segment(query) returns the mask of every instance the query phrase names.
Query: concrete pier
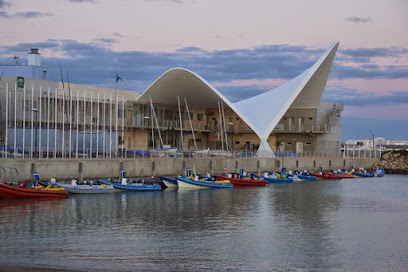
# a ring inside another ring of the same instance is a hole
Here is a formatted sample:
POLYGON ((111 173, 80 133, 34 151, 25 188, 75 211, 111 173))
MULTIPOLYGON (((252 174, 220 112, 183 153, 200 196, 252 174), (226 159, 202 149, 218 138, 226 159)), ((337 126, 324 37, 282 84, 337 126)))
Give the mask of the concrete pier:
POLYGON ((195 169, 196 173, 209 173, 216 174, 223 173, 225 169, 228 172, 238 172, 241 166, 248 172, 256 172, 268 170, 278 170, 284 165, 290 170, 318 170, 321 166, 323 170, 342 169, 347 169, 353 167, 362 167, 367 168, 371 167, 376 160, 375 158, 355 158, 323 157, 286 157, 282 158, 184 158, 121 159, 65 159, 61 160, 47 159, 2 159, 0 165, 5 166, 14 167, 19 171, 19 180, 31 180, 33 171, 38 172, 43 180, 48 180, 52 177, 62 180, 76 178, 74 179, 101 178, 118 177, 120 169, 123 168, 127 171, 127 176, 132 177, 169 175, 175 175, 184 174, 187 168, 195 169))

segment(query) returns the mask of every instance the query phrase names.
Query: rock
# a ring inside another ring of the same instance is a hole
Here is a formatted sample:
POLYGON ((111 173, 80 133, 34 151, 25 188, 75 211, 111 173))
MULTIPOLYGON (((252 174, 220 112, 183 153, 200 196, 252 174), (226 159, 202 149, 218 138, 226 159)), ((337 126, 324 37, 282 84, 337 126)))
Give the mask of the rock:
POLYGON ((382 156, 382 159, 386 159, 385 160, 389 158, 389 154, 390 154, 388 151, 386 154, 385 152, 382 156))

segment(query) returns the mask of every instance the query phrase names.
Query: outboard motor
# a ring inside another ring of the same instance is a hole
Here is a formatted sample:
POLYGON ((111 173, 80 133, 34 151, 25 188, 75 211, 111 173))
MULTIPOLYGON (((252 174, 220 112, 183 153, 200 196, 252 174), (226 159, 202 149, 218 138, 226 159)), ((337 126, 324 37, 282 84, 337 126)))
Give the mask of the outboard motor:
POLYGON ((190 177, 192 174, 192 170, 193 169, 189 168, 187 170, 187 177, 190 177))
POLYGON ((241 165, 240 169, 240 173, 239 171, 240 176, 244 176, 244 169, 241 165))
POLYGON ((322 170, 322 165, 320 163, 319 170, 320 172, 324 172, 322 170))
POLYGON ((287 170, 286 166, 283 166, 281 172, 282 173, 286 173, 287 171, 287 170))

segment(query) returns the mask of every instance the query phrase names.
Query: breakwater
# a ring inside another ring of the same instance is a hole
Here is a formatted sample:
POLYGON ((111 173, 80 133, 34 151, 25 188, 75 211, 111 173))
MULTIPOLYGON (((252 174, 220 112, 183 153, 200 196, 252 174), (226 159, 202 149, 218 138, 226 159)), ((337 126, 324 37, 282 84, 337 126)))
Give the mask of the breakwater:
POLYGON ((350 158, 328 157, 279 157, 277 158, 161 158, 139 159, 128 158, 102 159, 64 159, 60 160, 50 159, 5 159, 1 160, 0 165, 5 166, 14 167, 19 171, 19 180, 32 180, 32 172, 38 172, 43 180, 47 180, 53 177, 61 180, 74 178, 80 180, 84 179, 117 177, 121 168, 125 169, 130 177, 156 176, 163 175, 177 175, 185 173, 187 168, 192 168, 198 173, 207 173, 216 174, 226 172, 238 172, 240 167, 244 167, 245 171, 250 172, 256 172, 268 170, 279 170, 282 166, 286 166, 290 170, 319 170, 320 167, 324 170, 341 169, 348 169, 352 167, 361 167, 368 168, 372 166, 377 159, 373 158, 350 158))
POLYGON ((373 168, 379 167, 385 169, 386 173, 393 174, 408 174, 408 152, 404 150, 400 150, 402 151, 396 151, 384 152, 381 157, 381 159, 377 161, 373 164, 373 168))

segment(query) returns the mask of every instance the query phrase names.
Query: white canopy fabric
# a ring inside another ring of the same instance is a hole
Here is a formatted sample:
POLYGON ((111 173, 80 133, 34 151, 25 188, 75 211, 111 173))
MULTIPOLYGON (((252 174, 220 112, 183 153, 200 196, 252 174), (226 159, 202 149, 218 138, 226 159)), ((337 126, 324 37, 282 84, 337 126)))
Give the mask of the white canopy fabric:
POLYGON ((235 112, 261 139, 261 143, 258 152, 258 156, 265 157, 273 157, 274 155, 267 141, 270 134, 283 116, 290 107, 305 108, 316 108, 320 102, 327 80, 339 43, 335 43, 324 53, 314 65, 295 78, 276 88, 256 96, 240 101, 236 103, 232 103, 210 84, 198 75, 186 69, 180 68, 174 68, 166 72, 162 75, 139 97, 138 101, 149 102, 149 95, 155 103, 170 104, 177 105, 177 96, 187 98, 189 105, 210 108, 218 108, 218 101, 223 102, 235 112))

